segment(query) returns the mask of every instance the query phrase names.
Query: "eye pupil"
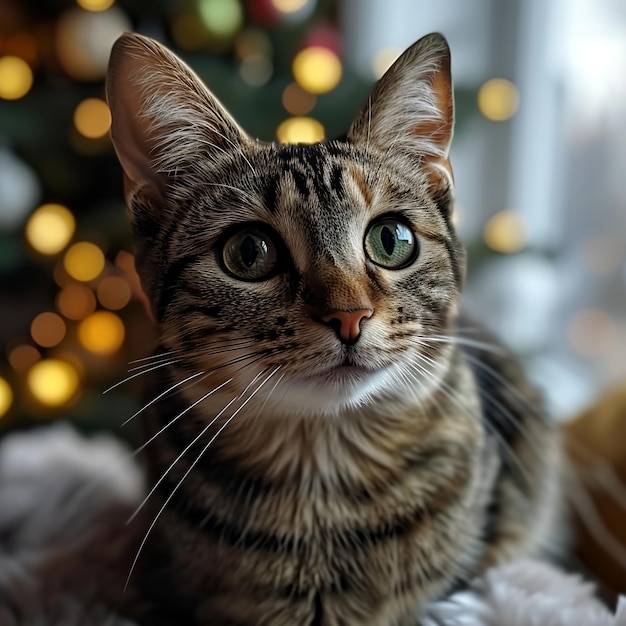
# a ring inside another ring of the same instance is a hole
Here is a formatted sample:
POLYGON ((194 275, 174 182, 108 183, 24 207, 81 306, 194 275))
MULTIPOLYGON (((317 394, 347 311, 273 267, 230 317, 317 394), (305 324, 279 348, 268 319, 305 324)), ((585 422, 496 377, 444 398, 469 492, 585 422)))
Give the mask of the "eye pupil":
POLYGON ((277 249, 271 231, 251 225, 243 227, 233 233, 229 238, 224 241, 221 251, 224 268, 230 275, 241 280, 250 281, 261 281, 270 278, 277 267, 277 249))
POLYGON ((247 235, 243 240, 240 246, 241 259, 246 268, 250 269, 254 264, 258 256, 259 251, 257 246, 254 240, 251 236, 247 235))
POLYGON ((403 269, 413 263, 419 254, 419 243, 411 228, 400 218, 389 216, 374 221, 369 227, 365 235, 364 242, 365 251, 370 261, 377 265, 386 269, 403 269))
POLYGON ((393 254, 396 244, 396 240, 394 235, 388 227, 384 226, 381 231, 381 242, 386 253, 390 256, 393 254))

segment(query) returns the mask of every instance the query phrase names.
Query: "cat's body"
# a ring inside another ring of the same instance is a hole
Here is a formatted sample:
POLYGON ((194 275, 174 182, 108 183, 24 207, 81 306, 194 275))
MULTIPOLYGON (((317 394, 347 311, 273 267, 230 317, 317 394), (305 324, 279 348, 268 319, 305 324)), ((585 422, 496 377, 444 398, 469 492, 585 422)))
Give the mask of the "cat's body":
POLYGON ((453 109, 447 47, 441 36, 426 37, 410 49, 380 82, 344 140, 312 145, 268 145, 248 139, 188 69, 158 45, 137 36, 124 36, 114 49, 107 91, 113 114, 113 138, 126 175, 127 200, 138 246, 139 271, 159 326, 161 344, 144 421, 153 492, 146 550, 156 552, 170 592, 157 598, 151 576, 140 564, 131 583, 162 616, 166 606, 200 625, 413 625, 428 602, 440 598, 499 560, 542 552, 556 522, 558 449, 538 396, 511 357, 480 332, 460 332, 457 310, 465 259, 450 222, 452 178, 447 156, 452 133, 453 109))

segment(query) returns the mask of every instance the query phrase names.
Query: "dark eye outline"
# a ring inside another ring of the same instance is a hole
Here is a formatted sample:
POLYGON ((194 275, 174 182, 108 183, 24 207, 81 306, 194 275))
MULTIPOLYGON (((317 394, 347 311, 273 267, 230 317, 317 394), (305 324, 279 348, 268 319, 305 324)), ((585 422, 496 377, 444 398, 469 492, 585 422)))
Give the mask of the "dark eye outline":
POLYGON ((405 218, 396 214, 387 214, 371 221, 365 232, 363 241, 363 245, 367 258, 375 265, 384 269, 391 270, 399 270, 407 268, 417 260, 420 250, 420 246, 418 236, 405 218), (405 227, 411 234, 413 238, 413 248, 410 255, 403 262, 398 265, 387 265, 375 259, 368 248, 368 238, 375 227, 385 223, 386 221, 395 225, 399 224, 405 227))
POLYGON ((288 257, 285 245, 279 235, 270 227, 267 224, 259 222, 249 222, 232 226, 225 231, 219 239, 216 248, 216 254, 218 262, 224 272, 228 275, 240 281, 247 282, 263 282, 268 280, 285 270, 285 262, 288 257), (235 236, 244 237, 247 233, 264 238, 273 246, 275 254, 275 260, 274 264, 266 273, 254 278, 244 276, 233 271, 226 262, 225 255, 227 245, 235 236))

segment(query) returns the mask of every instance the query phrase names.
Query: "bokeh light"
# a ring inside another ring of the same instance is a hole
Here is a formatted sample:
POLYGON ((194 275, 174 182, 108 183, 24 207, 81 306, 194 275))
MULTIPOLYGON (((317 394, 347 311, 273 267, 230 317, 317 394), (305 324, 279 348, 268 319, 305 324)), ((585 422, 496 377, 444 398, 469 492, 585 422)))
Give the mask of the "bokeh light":
POLYGON ((316 96, 302 89, 297 83, 293 82, 288 85, 284 90, 282 94, 282 103, 284 108, 291 114, 295 116, 302 116, 310 113, 315 106, 317 100, 316 96))
POLYGON ((274 7, 279 11, 285 13, 293 13, 299 11, 304 8, 309 0, 271 0, 274 7))
POLYGON ((276 135, 279 142, 284 143, 313 143, 324 139, 325 133, 323 125, 318 121, 314 119, 306 117, 292 117, 282 122, 277 128, 276 135))
POLYGON ((72 282, 68 282, 62 289, 57 296, 56 305, 61 314, 67 318, 73 320, 82 320, 90 314, 96 309, 96 298, 92 290, 88 287, 80 283, 72 282))
POLYGON ((402 53, 402 49, 393 46, 391 47, 387 47, 380 50, 376 53, 372 62, 372 71, 375 78, 377 79, 381 78, 402 53))
POLYGON ((517 87, 510 81, 502 78, 494 78, 483 84, 479 90, 477 99, 480 112, 488 119, 494 121, 504 121, 509 119, 516 113, 519 102, 519 95, 517 87))
POLYGON ((241 62, 239 72, 242 79, 251 86, 259 87, 266 84, 271 78, 273 71, 273 66, 269 58, 262 56, 249 56, 241 62))
POLYGON ((65 336, 66 332, 66 327, 65 323, 61 317, 55 313, 51 312, 43 312, 35 317, 31 323, 31 336, 34 342, 43 347, 48 348, 53 347, 61 343, 65 336))
POLYGON ((12 368, 19 373, 24 373, 34 365, 41 358, 41 354, 34 346, 27 344, 22 344, 13 348, 8 355, 8 360, 12 368))
POLYGON ((272 44, 267 34, 262 30, 255 28, 248 28, 238 33, 233 43, 236 56, 239 61, 242 61, 249 57, 262 56, 270 58, 272 53, 272 44))
POLYGON ((34 211, 26 224, 26 238, 33 249, 42 254, 49 255, 57 254, 68 244, 74 233, 76 225, 75 217, 65 206, 58 204, 44 204, 34 211))
POLYGON ((16 100, 21 98, 26 95, 31 88, 33 83, 33 74, 31 69, 27 62, 21 58, 16 56, 8 55, 0 58, 0 98, 7 100, 16 100))
POLYGON ((64 265, 65 269, 69 275, 76 280, 86 282, 97 278, 104 268, 105 264, 105 258, 103 253, 98 246, 89 242, 78 242, 70 247, 66 253, 64 259, 64 265))
POLYGON ((74 112, 74 123, 76 128, 81 135, 90 139, 97 139, 103 137, 109 132, 111 125, 111 113, 107 104, 104 100, 97 98, 89 98, 82 101, 76 108, 74 112))
POLYGON ((0 377, 0 418, 7 414, 13 402, 13 392, 11 387, 8 382, 4 378, 0 377))
POLYGON ((78 336, 81 343, 85 348, 94 353, 102 355, 106 355, 114 353, 122 346, 125 336, 125 329, 122 320, 115 314, 109 311, 97 311, 89 316, 80 323, 78 330, 78 336))
POLYGON ((54 41, 58 59, 65 72, 73 79, 83 81, 94 81, 101 80, 105 75, 112 45, 123 32, 133 30, 132 24, 124 12, 115 5, 103 11, 89 11, 75 5, 64 11, 57 21, 54 41))
POLYGON ((607 353, 614 344, 618 329, 616 324, 606 311, 598 309, 586 309, 578 312, 572 317, 567 327, 567 336, 572 347, 580 354, 587 357, 595 357, 607 353))
POLYGON ((109 8, 114 4, 114 0, 76 0, 77 4, 82 8, 86 10, 96 12, 103 11, 109 8))
POLYGON ((239 0, 199 0, 198 7, 200 16, 205 25, 210 32, 217 37, 226 38, 233 36, 240 28, 243 22, 243 11, 239 0))
POLYGON ((523 220, 518 212, 511 210, 503 210, 492 217, 486 224, 483 232, 484 240, 487 246, 496 252, 505 253, 513 253, 521 251, 527 244, 526 228, 523 220))
POLYGON ((314 94, 322 94, 332 91, 339 83, 342 76, 342 64, 336 53, 324 47, 312 46, 302 49, 295 57, 292 64, 292 72, 295 79, 300 86, 307 91, 314 94))
POLYGON ((131 290, 130 286, 126 280, 119 276, 110 276, 103 279, 97 286, 97 296, 99 301, 106 309, 117 310, 121 309, 127 305, 131 298, 131 290))
MULTIPOLYGON (((0 230, 16 230, 21 227, 27 217, 38 202, 41 196, 42 186, 38 173, 9 147, 11 129, 5 124, 0 133, 3 137, 0 141, 0 230)), ((10 112, 5 112, 9 116, 5 119, 10 119, 10 112)))
POLYGON ((79 374, 75 366, 68 362, 60 359, 43 359, 34 364, 27 374, 27 385, 32 395, 42 404, 52 407, 59 407, 68 403, 75 395, 78 390, 80 382, 79 374))

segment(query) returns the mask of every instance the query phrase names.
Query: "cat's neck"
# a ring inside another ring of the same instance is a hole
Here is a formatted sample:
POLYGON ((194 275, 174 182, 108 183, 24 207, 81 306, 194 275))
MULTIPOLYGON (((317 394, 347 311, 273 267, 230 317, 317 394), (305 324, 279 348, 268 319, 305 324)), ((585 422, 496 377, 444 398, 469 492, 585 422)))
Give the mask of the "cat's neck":
MULTIPOLYGON (((303 408, 292 413, 262 398, 257 402, 232 402, 233 395, 226 385, 206 399, 207 390, 198 385, 185 393, 170 394, 155 404, 146 421, 146 434, 166 447, 169 440, 172 451, 169 455, 152 454, 160 467, 171 464, 175 451, 205 467, 214 463, 224 463, 241 471, 274 480, 320 481, 327 487, 353 474, 358 475, 368 463, 392 472, 402 464, 404 457, 425 448, 445 431, 448 439, 450 426, 462 437, 478 429, 479 405, 466 390, 473 389, 472 376, 459 351, 455 351, 436 388, 427 397, 390 391, 359 405, 343 405, 330 415, 303 408)), ((169 374, 174 380, 182 374, 169 374)))

